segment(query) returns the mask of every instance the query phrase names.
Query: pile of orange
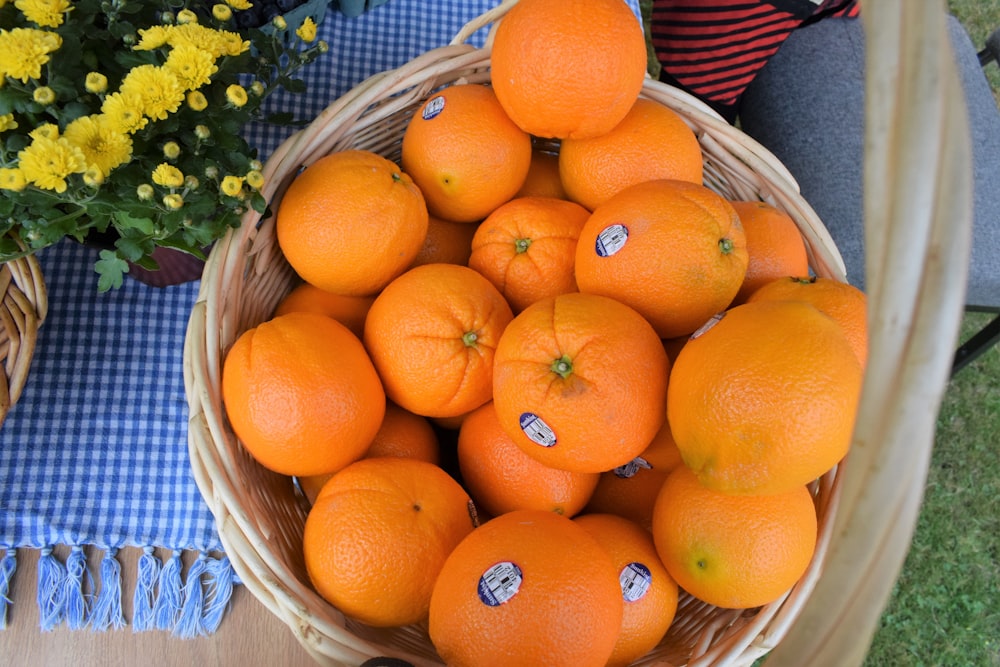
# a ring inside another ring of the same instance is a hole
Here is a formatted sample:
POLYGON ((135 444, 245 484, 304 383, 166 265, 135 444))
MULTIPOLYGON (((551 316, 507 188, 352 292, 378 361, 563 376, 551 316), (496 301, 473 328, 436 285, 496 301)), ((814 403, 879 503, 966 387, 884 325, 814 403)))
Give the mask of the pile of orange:
POLYGON ((363 149, 335 152, 303 167, 276 207, 277 239, 285 257, 304 283, 283 298, 273 317, 242 334, 224 360, 223 397, 230 424, 247 451, 269 469, 291 476, 312 504, 303 540, 303 556, 314 588, 348 617, 375 626, 419 624, 448 665, 626 665, 644 656, 668 634, 680 592, 714 605, 747 609, 779 600, 800 578, 812 559, 818 527, 810 484, 841 461, 848 451, 866 355, 865 295, 849 285, 810 275, 806 246, 792 218, 765 202, 732 201, 703 184, 704 166, 698 136, 677 112, 640 94, 646 64, 643 32, 624 0, 522 0, 499 23, 492 52, 492 85, 459 83, 434 91, 415 111, 403 136, 400 164, 363 149))

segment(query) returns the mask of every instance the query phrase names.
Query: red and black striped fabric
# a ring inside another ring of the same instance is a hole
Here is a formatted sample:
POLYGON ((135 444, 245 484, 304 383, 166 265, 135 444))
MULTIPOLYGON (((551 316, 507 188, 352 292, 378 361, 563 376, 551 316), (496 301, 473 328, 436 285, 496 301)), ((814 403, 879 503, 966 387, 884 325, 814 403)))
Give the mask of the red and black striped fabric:
POLYGON ((857 16, 859 9, 855 0, 654 0, 651 17, 652 43, 661 66, 660 79, 694 94, 711 105, 730 121, 735 118, 740 97, 754 77, 794 29, 828 16, 857 16))

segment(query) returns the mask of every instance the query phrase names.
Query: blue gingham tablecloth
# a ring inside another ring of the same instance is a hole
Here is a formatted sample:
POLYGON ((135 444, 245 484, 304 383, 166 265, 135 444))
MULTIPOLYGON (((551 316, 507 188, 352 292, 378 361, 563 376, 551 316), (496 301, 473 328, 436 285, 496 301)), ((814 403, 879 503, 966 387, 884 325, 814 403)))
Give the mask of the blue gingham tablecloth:
MULTIPOLYGON (((27 386, 0 431, 0 625, 6 626, 7 605, 28 602, 8 599, 9 584, 16 571, 16 547, 39 549, 37 602, 43 631, 59 625, 100 630, 125 626, 117 551, 124 547, 141 547, 131 621, 132 630, 161 629, 185 638, 214 632, 222 618, 233 586, 238 583, 223 552, 212 517, 197 488, 190 469, 187 445, 187 409, 182 370, 182 351, 188 316, 197 296, 198 282, 157 289, 129 279, 120 289, 100 294, 93 268, 97 251, 68 241, 38 254, 49 291, 50 314, 40 331, 27 386), (99 572, 89 572, 87 550, 103 550, 99 572), (198 552, 187 571, 182 571, 180 556, 183 551, 198 552), (69 554, 61 560, 52 552, 55 545, 69 545, 69 554)), ((499 0, 393 0, 350 19, 331 6, 320 24, 318 38, 328 42, 330 51, 299 73, 307 82, 306 94, 278 93, 268 101, 269 111, 289 111, 302 120, 313 118, 329 103, 371 75, 398 66, 429 49, 446 44, 470 20, 494 6, 499 0)), ((263 161, 294 129, 253 123, 245 131, 263 161)), ((468 40, 481 47, 485 30, 468 40)), ((639 16, 637 0, 627 2, 639 16)))

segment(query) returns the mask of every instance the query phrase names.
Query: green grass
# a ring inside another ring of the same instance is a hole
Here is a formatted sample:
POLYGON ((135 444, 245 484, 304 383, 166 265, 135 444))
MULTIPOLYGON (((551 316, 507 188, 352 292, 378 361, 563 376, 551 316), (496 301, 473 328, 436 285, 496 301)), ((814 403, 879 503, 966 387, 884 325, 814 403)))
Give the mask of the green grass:
MULTIPOLYGON (((1000 666, 1000 562, 997 537, 1000 533, 1000 451, 996 434, 1000 432, 1000 352, 995 347, 954 377, 947 388, 937 422, 935 443, 922 507, 912 545, 869 652, 866 666, 899 665, 1000 666)), ((966 336, 989 320, 989 314, 969 313, 962 328, 966 336)))
MULTIPOLYGON (((937 420, 934 447, 921 512, 916 526, 912 545, 870 648, 864 667, 929 666, 968 667, 1000 667, 1000 530, 1000 349, 993 348, 958 374, 947 387, 937 420)), ((977 49, 981 48, 987 36, 1000 25, 1000 0, 948 0, 949 10, 963 23, 977 49)), ((962 340, 987 323, 993 314, 967 313, 963 323, 962 340)), ((992 63, 985 72, 1000 101, 1000 67, 992 63)), ((651 0, 639 0, 647 26, 651 0)), ((657 65, 651 51, 651 73, 657 65)))

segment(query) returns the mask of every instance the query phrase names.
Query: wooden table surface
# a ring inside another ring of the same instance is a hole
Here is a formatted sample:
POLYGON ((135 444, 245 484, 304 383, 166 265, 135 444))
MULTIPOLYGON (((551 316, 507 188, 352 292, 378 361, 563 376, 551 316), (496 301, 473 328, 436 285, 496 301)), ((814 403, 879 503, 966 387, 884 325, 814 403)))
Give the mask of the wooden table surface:
MULTIPOLYGON (((8 595, 12 602, 8 607, 8 628, 0 631, 0 665, 43 665, 47 667, 114 667, 127 665, 249 667, 276 665, 292 667, 317 665, 288 627, 259 603, 243 586, 235 586, 229 609, 215 635, 193 639, 179 639, 164 631, 133 632, 129 625, 122 629, 96 632, 89 629, 71 630, 62 625, 49 632, 40 631, 36 592, 38 551, 18 548, 16 570, 8 595)), ((139 549, 124 549, 119 552, 123 579, 123 606, 126 620, 131 618, 131 598, 139 549)))

